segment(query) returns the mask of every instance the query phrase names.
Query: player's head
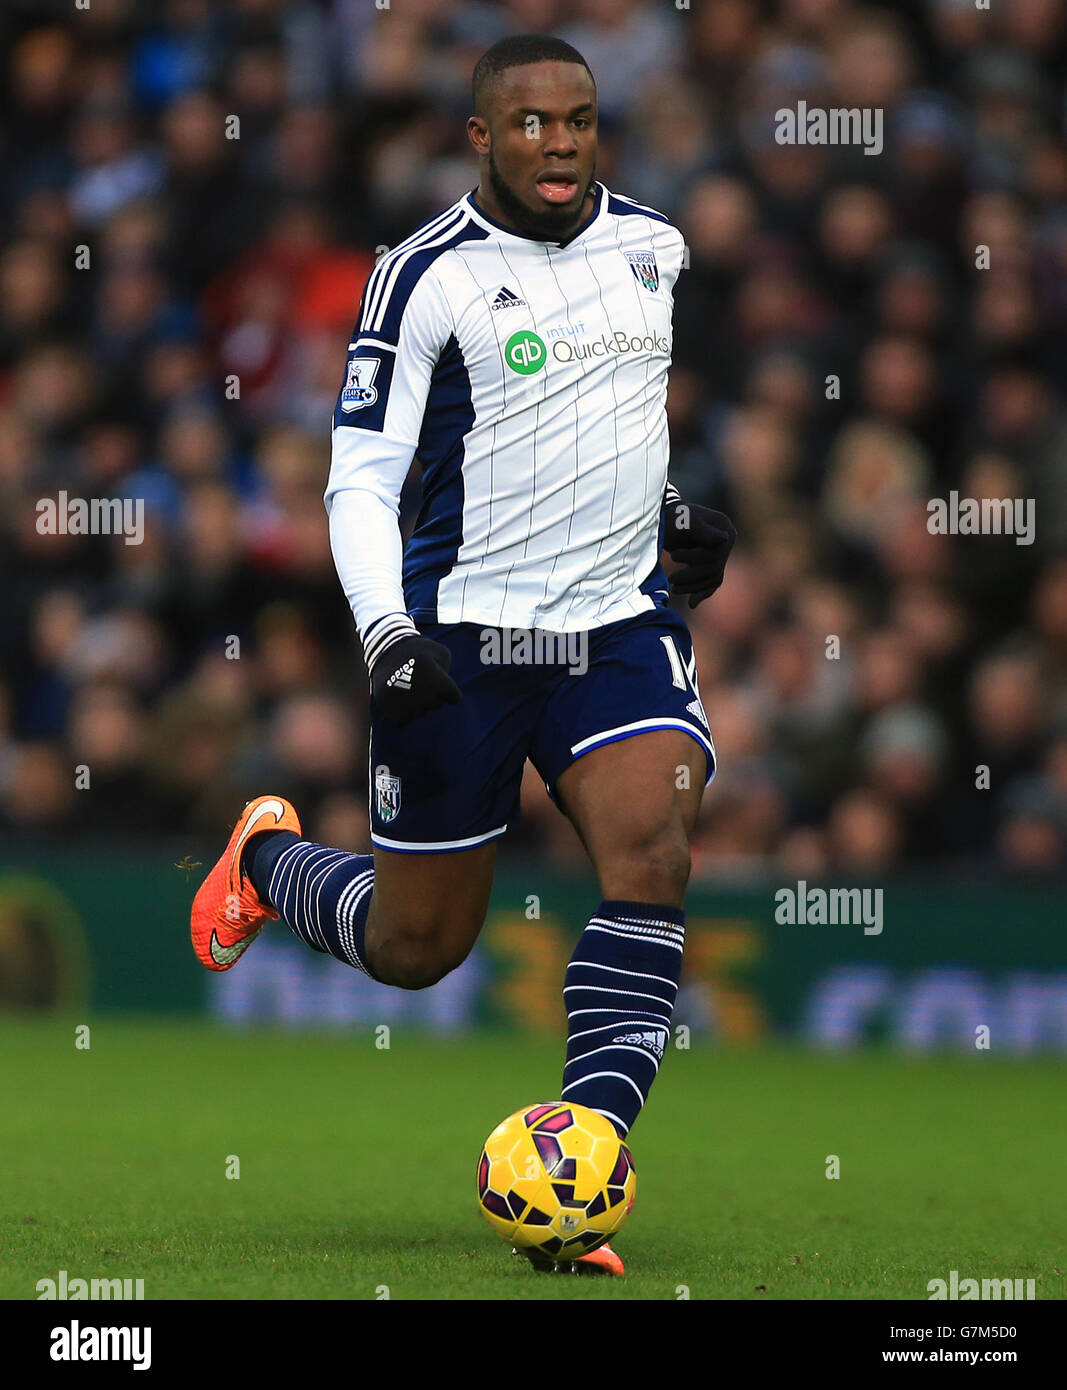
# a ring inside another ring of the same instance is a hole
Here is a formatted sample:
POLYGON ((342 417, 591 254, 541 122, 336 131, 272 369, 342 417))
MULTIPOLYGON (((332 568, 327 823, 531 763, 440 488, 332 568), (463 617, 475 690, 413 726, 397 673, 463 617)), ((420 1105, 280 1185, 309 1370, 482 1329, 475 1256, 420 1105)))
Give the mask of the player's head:
POLYGON ((475 67, 472 80, 474 113, 468 122, 468 134, 483 163, 483 177, 510 222, 526 235, 550 239, 563 239, 583 218, 585 198, 594 178, 596 161, 596 85, 586 62, 573 46, 547 35, 519 35, 500 40, 482 55, 475 67))

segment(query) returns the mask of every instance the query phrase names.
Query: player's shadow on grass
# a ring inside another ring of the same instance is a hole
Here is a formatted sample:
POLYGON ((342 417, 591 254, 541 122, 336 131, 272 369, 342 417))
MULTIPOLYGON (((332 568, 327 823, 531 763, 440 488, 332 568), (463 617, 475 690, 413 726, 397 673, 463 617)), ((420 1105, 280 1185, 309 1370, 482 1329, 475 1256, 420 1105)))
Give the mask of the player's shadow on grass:
POLYGON ((423 1259, 438 1252, 453 1258, 476 1254, 483 1250, 493 1253, 493 1247, 475 1221, 460 1234, 444 1230, 436 1235, 393 1233, 387 1235, 369 1219, 367 1225, 354 1224, 351 1228, 335 1224, 318 1224, 312 1229, 293 1230, 291 1226, 279 1226, 274 1230, 260 1226, 254 1232, 215 1242, 224 1247, 229 1246, 244 1261, 273 1257, 282 1252, 291 1256, 312 1255, 321 1260, 325 1254, 334 1259, 371 1257, 377 1262, 390 1255, 416 1255, 423 1259))

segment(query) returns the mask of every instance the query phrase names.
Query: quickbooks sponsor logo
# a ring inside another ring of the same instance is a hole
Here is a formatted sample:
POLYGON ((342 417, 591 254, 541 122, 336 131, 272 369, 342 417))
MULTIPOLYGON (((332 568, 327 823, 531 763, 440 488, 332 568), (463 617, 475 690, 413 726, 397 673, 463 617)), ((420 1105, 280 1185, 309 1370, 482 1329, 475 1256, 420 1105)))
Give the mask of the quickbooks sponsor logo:
POLYGON ((568 321, 566 324, 554 326, 546 330, 546 337, 550 340, 567 337, 583 337, 587 328, 583 320, 579 320, 573 324, 568 321))
POLYGON ((564 363, 593 358, 600 358, 626 354, 630 352, 667 355, 670 349, 668 339, 662 335, 652 334, 628 336, 622 329, 612 333, 607 333, 587 341, 572 342, 561 340, 553 341, 552 354, 555 360, 564 363))
POLYGON ((546 350, 544 341, 536 334, 528 330, 521 330, 510 337, 505 345, 504 355, 507 365, 515 372, 524 375, 534 374, 544 366, 546 359, 546 350))

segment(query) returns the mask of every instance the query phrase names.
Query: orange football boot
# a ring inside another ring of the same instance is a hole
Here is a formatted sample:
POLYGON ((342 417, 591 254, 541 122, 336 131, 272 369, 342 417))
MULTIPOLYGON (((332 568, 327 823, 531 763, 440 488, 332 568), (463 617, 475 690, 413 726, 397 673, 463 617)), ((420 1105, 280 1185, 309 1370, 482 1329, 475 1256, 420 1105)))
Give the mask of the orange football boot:
POLYGON ((621 1277, 625 1272, 622 1260, 606 1242, 595 1250, 574 1260, 572 1272, 578 1274, 604 1274, 621 1277))
POLYGON ((513 1249, 512 1254, 525 1256, 533 1267, 540 1272, 557 1273, 568 1273, 578 1275, 599 1275, 622 1276, 625 1272, 622 1260, 606 1242, 595 1250, 585 1255, 570 1259, 557 1260, 535 1248, 513 1249))
POLYGON ((205 968, 215 971, 231 969, 269 920, 277 920, 280 914, 263 901, 241 867, 241 855, 249 836, 265 831, 292 831, 299 836, 302 832, 298 816, 290 802, 278 796, 260 796, 248 802, 232 833, 224 853, 202 883, 193 901, 191 913, 191 938, 196 957, 205 968))

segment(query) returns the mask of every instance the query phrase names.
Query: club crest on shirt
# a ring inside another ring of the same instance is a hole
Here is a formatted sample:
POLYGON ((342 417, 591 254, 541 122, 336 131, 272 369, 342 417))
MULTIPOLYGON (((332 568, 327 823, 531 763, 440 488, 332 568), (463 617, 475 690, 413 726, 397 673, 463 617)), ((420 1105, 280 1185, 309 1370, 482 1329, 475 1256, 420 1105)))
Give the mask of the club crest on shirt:
POLYGON ((655 292, 658 288, 659 283, 658 270, 654 252, 650 249, 623 252, 636 279, 650 292, 655 292))
POLYGON ((381 766, 375 769, 375 789, 376 809, 379 821, 385 825, 395 819, 399 812, 401 804, 401 780, 399 776, 392 775, 387 767, 381 766))
POLYGON ((374 357, 355 357, 348 362, 348 375, 340 397, 340 408, 346 413, 365 408, 374 404, 378 397, 377 390, 372 384, 382 359, 374 357))

